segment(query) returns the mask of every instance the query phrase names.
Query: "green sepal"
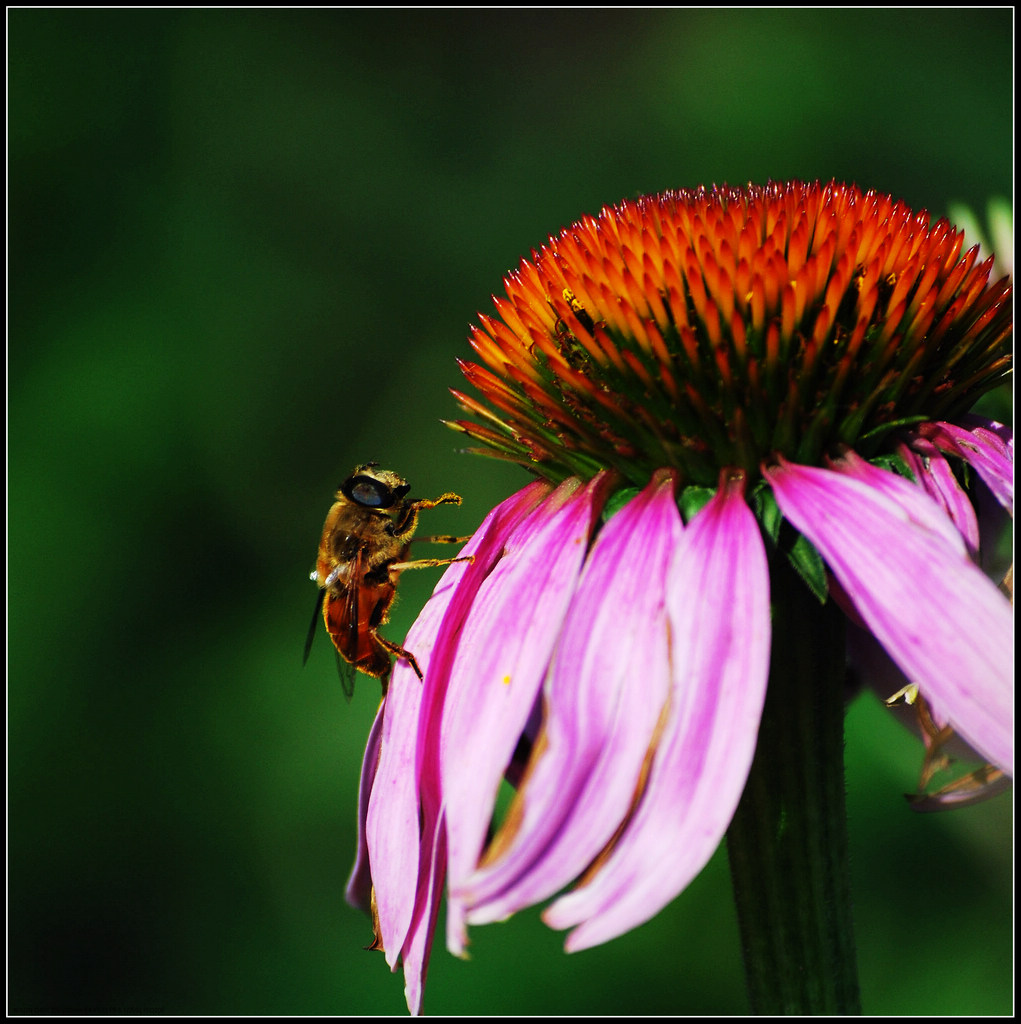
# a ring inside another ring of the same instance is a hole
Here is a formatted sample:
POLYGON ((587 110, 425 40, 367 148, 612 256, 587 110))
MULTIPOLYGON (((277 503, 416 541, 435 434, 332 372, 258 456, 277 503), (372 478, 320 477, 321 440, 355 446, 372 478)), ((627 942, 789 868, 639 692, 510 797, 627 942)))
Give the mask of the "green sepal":
POLYGON ((914 475, 905 459, 901 455, 894 453, 889 453, 869 459, 870 463, 878 467, 892 472, 912 482, 917 482, 914 475))
POLYGON ((678 503, 684 522, 689 523, 694 517, 716 495, 716 489, 697 485, 691 485, 683 489, 678 499, 678 503))
POLYGON ((772 491, 768 486, 761 484, 756 486, 751 496, 751 504, 756 517, 765 536, 775 544, 778 544, 783 518, 772 491))
POLYGON ((817 599, 824 604, 828 597, 828 581, 824 562, 812 543, 789 526, 782 531, 784 519, 771 489, 766 485, 755 489, 751 496, 751 504, 764 535, 784 554, 798 575, 817 599))
POLYGON ((601 518, 604 523, 608 521, 639 493, 639 488, 635 487, 628 487, 617 491, 608 499, 603 508, 601 518))
POLYGON ((788 559, 795 570, 821 604, 825 604, 828 597, 828 581, 824 562, 814 545, 803 534, 798 534, 787 552, 788 559))

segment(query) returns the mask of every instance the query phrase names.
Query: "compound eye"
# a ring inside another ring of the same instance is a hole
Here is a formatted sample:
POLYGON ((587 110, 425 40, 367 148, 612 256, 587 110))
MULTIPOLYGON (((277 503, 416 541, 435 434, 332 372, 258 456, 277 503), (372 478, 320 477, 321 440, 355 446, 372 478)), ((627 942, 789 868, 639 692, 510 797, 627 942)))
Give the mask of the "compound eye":
POLYGON ((368 476, 359 475, 353 477, 346 481, 342 488, 347 497, 358 504, 373 508, 388 508, 394 503, 395 497, 390 488, 380 481, 368 476))

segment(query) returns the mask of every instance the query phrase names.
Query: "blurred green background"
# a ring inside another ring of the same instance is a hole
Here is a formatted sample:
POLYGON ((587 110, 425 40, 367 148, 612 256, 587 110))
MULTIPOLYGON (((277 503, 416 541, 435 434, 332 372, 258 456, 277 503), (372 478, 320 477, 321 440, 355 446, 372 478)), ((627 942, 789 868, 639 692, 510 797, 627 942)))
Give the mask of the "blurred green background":
MULTIPOLYGON (((299 660, 315 592, 307 578, 332 490, 357 462, 373 458, 406 474, 418 495, 458 490, 466 503, 429 514, 428 531, 470 532, 492 504, 525 481, 520 471, 457 453, 458 437, 444 429, 470 322, 518 259, 568 222, 623 197, 666 188, 796 177, 853 180, 942 215, 951 200, 978 205, 1012 189, 1012 10, 553 11, 9 10, 8 668, 9 672, 9 1010, 16 1013, 402 1014, 402 983, 370 952, 368 921, 342 902, 353 847, 358 765, 379 690, 364 678, 347 705, 322 636, 305 671, 299 660)), ((1010 1013, 1012 1006, 1012 798, 944 816, 914 816, 900 795, 914 785, 920 748, 868 698, 849 714, 848 789, 864 1008, 871 1014, 1010 1013)), ((689 890, 651 923, 602 948, 568 957, 535 912, 475 931, 467 964, 435 948, 425 1006, 432 1014, 721 1014, 747 1011, 725 859, 722 852, 689 890)), ((401 638, 437 577, 409 573, 389 635, 401 638)))

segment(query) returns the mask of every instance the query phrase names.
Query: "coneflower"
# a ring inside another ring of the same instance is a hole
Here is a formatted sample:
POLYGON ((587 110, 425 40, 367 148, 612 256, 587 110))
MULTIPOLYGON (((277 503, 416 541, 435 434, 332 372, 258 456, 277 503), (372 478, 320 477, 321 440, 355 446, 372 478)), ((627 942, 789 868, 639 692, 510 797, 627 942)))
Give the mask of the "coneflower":
POLYGON ((538 478, 492 510, 440 583, 406 639, 425 677, 399 661, 368 743, 362 782, 362 847, 347 895, 373 912, 377 942, 393 969, 403 963, 409 1009, 418 1013, 438 905, 447 890, 447 947, 462 954, 469 924, 493 921, 552 897, 544 921, 566 930, 569 951, 604 942, 648 920, 686 887, 727 835, 753 1008, 759 1012, 853 1012, 858 1004, 846 871, 842 746, 848 627, 874 639, 904 677, 934 750, 956 733, 988 763, 983 780, 1013 773, 1012 615, 1009 601, 982 570, 976 499, 990 496, 1012 511, 1012 439, 1006 427, 968 416, 975 401, 1011 371, 1011 280, 989 281, 992 263, 963 248, 963 233, 885 196, 842 185, 795 183, 671 192, 621 203, 562 231, 506 277, 506 294, 471 332, 476 360, 461 367, 480 397, 456 393, 470 419, 453 424, 480 451, 520 463, 538 478), (504 820, 493 822, 497 791, 506 776, 518 789, 504 820))

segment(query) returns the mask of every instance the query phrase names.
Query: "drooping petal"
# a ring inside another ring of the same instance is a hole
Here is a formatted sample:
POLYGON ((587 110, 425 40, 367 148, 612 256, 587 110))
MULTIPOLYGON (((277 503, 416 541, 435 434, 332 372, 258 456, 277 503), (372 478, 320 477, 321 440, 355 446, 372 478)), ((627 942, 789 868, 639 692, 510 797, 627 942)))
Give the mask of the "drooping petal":
POLYGON ((743 482, 731 479, 692 521, 682 535, 668 578, 667 605, 671 633, 672 687, 668 717, 651 765, 647 786, 625 830, 591 880, 552 905, 543 917, 555 929, 579 925, 567 938, 567 949, 573 951, 604 942, 644 922, 682 891, 707 862, 725 833, 741 795, 754 754, 768 674, 770 635, 768 571, 759 527, 743 498, 743 482))
POLYGON ((356 857, 345 891, 347 901, 352 907, 371 913, 371 895, 372 885, 366 829, 369 799, 378 764, 381 739, 381 730, 384 706, 381 702, 369 733, 360 777, 358 807, 358 831, 356 857))
POLYGON ((781 459, 779 465, 763 469, 785 517, 815 545, 871 630, 906 674, 949 718, 953 725, 982 756, 1012 774, 1013 730, 1012 616, 1009 603, 967 556, 955 530, 934 502, 927 512, 914 495, 903 491, 904 480, 873 466, 868 481, 838 470, 801 466, 781 459))
POLYGON ((973 557, 978 553, 980 545, 978 521, 974 508, 967 494, 955 477, 948 461, 930 441, 921 437, 913 439, 910 445, 902 444, 898 446, 899 453, 929 496, 942 507, 964 539, 973 557))
MULTIPOLYGON (((945 484, 934 488, 932 480, 919 470, 915 462, 908 460, 919 479, 936 500, 942 504, 966 539, 984 572, 995 580, 1004 580, 1006 594, 1011 590, 1006 578, 1011 569, 1012 553, 1010 546, 1002 543, 1013 516, 1013 442, 1011 429, 994 421, 966 415, 961 424, 933 423, 924 425, 911 435, 910 448, 923 457, 925 466, 938 473, 945 484), (971 498, 961 490, 948 465, 941 467, 932 454, 935 450, 942 459, 944 452, 965 461, 975 469, 981 483, 972 489, 971 498), (977 540, 972 540, 972 529, 977 540)), ((902 454, 909 449, 901 445, 902 454)))
MULTIPOLYGON (((386 959, 392 970, 396 969, 417 902, 420 867, 420 791, 418 735, 425 687, 407 663, 396 663, 384 706, 381 753, 370 800, 367 824, 368 843, 376 893, 377 913, 386 959)), ((456 584, 466 571, 464 562, 450 566, 406 638, 406 648, 414 653, 427 679, 431 654, 442 620, 456 593, 456 584)))
POLYGON ((447 917, 448 949, 461 954, 466 940, 464 904, 456 895, 473 872, 483 848, 500 782, 530 715, 569 604, 574 593, 593 526, 605 496, 607 477, 602 473, 583 487, 572 477, 559 486, 518 528, 506 543, 504 554, 480 587, 460 634, 447 688, 440 731, 439 760, 443 809, 446 818, 450 896, 447 917))
POLYGON ((416 773, 418 780, 421 843, 414 909, 401 952, 405 981, 405 994, 410 1013, 421 1014, 425 980, 446 871, 446 833, 443 813, 438 746, 435 741, 450 675, 464 623, 478 590, 502 555, 517 526, 551 490, 546 484, 535 482, 502 503, 489 515, 464 550, 473 557, 456 580, 456 592, 445 603, 441 585, 434 594, 442 622, 423 665, 422 701, 418 712, 416 773))
POLYGON ((395 970, 416 905, 419 865, 423 741, 432 703, 442 703, 445 667, 449 670, 459 625, 463 623, 480 584, 502 553, 504 542, 524 515, 549 491, 547 486, 536 481, 499 505, 488 516, 461 552, 475 561, 454 563, 447 569, 405 640, 405 647, 415 655, 425 677, 421 682, 406 661, 399 660, 395 665, 383 710, 379 758, 366 816, 366 835, 377 904, 377 913, 387 961, 395 970))
POLYGON ((925 490, 895 473, 877 467, 849 450, 837 460, 829 464, 844 477, 858 480, 877 493, 885 494, 904 510, 912 523, 925 530, 942 537, 950 548, 963 554, 966 550, 965 540, 943 508, 933 500, 925 490))
POLYGON ((966 417, 964 426, 941 422, 926 424, 920 429, 920 433, 929 439, 938 447, 967 461, 975 470, 1004 507, 1013 513, 1013 442, 1011 429, 999 423, 974 417, 966 417))
MULTIPOLYGON (((419 867, 419 805, 415 739, 422 687, 410 666, 397 664, 393 673, 382 713, 382 739, 376 777, 370 797, 366 826, 369 854, 376 895, 380 935, 388 965, 395 970, 415 905, 419 867)), ((425 636, 425 629, 417 631, 419 641, 425 636)), ((419 644, 418 651, 426 650, 419 644)))
POLYGON ((405 994, 409 1012, 413 1015, 421 1014, 426 976, 445 875, 445 829, 442 815, 429 817, 430 827, 423 829, 422 852, 415 910, 401 954, 405 980, 405 994))
POLYGON ((666 571, 682 530, 671 474, 657 474, 651 484, 610 519, 600 532, 589 555, 554 655, 545 690, 546 722, 529 770, 503 828, 491 844, 486 861, 459 893, 470 907, 470 923, 494 921, 551 896, 579 876, 611 838, 629 811, 669 688, 669 659, 665 603, 666 571))

